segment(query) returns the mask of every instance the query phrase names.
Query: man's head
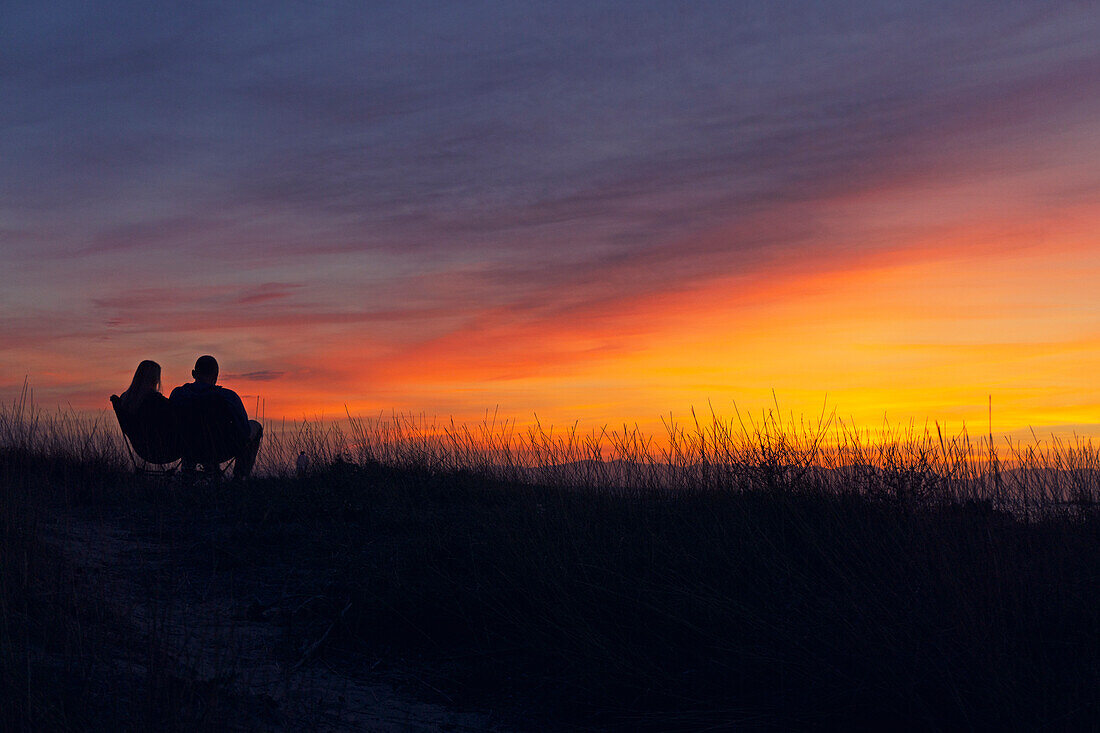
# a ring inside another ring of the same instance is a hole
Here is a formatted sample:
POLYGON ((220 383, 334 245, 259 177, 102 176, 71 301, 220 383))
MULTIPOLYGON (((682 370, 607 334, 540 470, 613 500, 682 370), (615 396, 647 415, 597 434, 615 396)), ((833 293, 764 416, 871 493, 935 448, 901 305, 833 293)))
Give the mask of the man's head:
POLYGON ((212 385, 216 384, 219 372, 219 366, 215 358, 209 355, 203 355, 198 358, 192 371, 193 378, 198 382, 204 382, 212 385))

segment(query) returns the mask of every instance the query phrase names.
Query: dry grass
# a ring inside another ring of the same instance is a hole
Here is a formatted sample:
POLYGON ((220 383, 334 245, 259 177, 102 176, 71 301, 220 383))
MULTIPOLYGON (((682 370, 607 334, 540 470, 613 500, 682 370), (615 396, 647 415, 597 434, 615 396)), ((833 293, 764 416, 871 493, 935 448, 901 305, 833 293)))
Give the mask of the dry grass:
MULTIPOLYGON (((876 429, 860 428, 824 410, 814 419, 783 417, 778 406, 759 415, 721 416, 712 410, 703 418, 693 410, 688 422, 662 417, 663 435, 655 436, 628 425, 582 432, 576 423, 561 430, 538 422, 521 430, 514 421, 492 415, 474 425, 440 422, 422 415, 398 414, 280 422, 267 426, 256 472, 270 476, 294 476, 297 456, 304 451, 316 471, 340 462, 440 473, 471 473, 498 481, 559 486, 620 493, 775 490, 783 488, 936 505, 971 502, 1027 520, 1090 511, 1100 502, 1100 448, 1089 438, 1034 437, 1030 443, 986 435, 972 436, 966 427, 948 436, 938 423, 891 425, 888 421, 876 429)), ((90 415, 60 408, 51 413, 35 406, 27 386, 10 406, 0 406, 0 450, 40 455, 61 466, 117 470, 127 464, 126 447, 109 410, 90 415)))
MULTIPOLYGON (((260 461, 264 477, 238 489, 201 495, 143 488, 129 476, 114 426, 31 409, 25 400, 0 413, 0 551, 0 660, 4 699, 15 723, 78 720, 105 692, 70 685, 104 645, 104 613, 82 622, 78 608, 99 608, 94 590, 71 579, 41 541, 42 518, 59 507, 145 501, 159 527, 215 522, 229 529, 217 552, 239 559, 237 573, 277 555, 304 564, 317 587, 301 589, 310 602, 307 623, 288 616, 287 634, 303 634, 290 665, 337 664, 351 652, 369 655, 380 670, 403 670, 456 705, 510 706, 567 726, 679 729, 739 727, 1088 728, 1100 720, 1100 522, 1095 512, 1098 451, 1086 440, 1012 445, 912 424, 862 432, 826 413, 807 421, 770 414, 666 422, 660 440, 627 426, 587 433, 488 420, 471 427, 395 415, 268 426, 260 461), (45 648, 63 649, 65 674, 41 681, 45 648), (294 460, 302 450, 314 460, 309 476, 294 479, 294 460)), ((143 721, 182 710, 183 691, 148 696, 143 721)), ((150 679, 173 680, 173 671, 150 666, 150 679)))
POLYGON ((1091 510, 1100 498, 1100 448, 1087 437, 1039 439, 1027 444, 1005 438, 998 443, 991 434, 973 438, 966 428, 947 436, 939 424, 885 424, 876 430, 862 429, 823 411, 815 420, 781 418, 778 406, 757 417, 738 414, 726 419, 712 411, 704 420, 693 411, 689 423, 677 422, 671 415, 661 421, 666 432, 659 438, 629 425, 583 432, 574 424, 561 431, 538 423, 520 431, 514 421, 491 417, 475 425, 444 423, 413 415, 348 416, 346 421, 284 423, 269 431, 260 463, 269 475, 290 475, 300 450, 309 455, 314 466, 328 466, 341 459, 359 465, 380 465, 445 474, 469 472, 499 481, 560 486, 618 493, 746 491, 783 489, 858 496, 934 506, 971 502, 1027 520, 1091 510))

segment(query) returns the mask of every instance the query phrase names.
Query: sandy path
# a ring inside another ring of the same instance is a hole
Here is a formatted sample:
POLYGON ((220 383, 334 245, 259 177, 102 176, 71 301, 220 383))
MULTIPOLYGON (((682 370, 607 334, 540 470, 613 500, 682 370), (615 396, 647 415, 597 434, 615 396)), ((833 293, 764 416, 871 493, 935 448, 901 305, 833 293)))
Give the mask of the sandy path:
MULTIPOLYGON (((218 569, 216 561, 197 568, 191 561, 207 549, 217 555, 216 529, 210 538, 192 535, 167 540, 162 533, 138 528, 121 516, 89 517, 73 515, 57 519, 49 531, 50 540, 104 592, 109 604, 140 631, 158 638, 181 677, 228 687, 244 704, 247 728, 258 730, 367 730, 371 731, 504 730, 512 729, 491 713, 453 710, 444 705, 414 698, 373 671, 379 661, 356 660, 333 669, 308 649, 325 634, 326 624, 323 620, 298 649, 291 649, 279 615, 310 600, 299 596, 283 597, 289 580, 277 567, 243 570, 218 569)), ((118 665, 142 666, 144 649, 120 650, 118 665)), ((442 700, 444 696, 424 682, 424 694, 442 700)), ((411 671, 403 678, 417 679, 411 671)))

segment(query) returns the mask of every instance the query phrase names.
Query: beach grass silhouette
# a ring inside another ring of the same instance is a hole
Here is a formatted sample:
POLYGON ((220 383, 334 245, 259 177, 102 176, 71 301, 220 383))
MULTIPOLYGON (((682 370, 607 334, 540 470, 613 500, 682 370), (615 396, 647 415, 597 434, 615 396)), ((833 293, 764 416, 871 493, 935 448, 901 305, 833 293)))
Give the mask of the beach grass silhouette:
POLYGON ((164 722, 190 729, 318 727, 674 730, 805 728, 1088 728, 1100 714, 1100 516, 1096 510, 1099 452, 1086 440, 1015 444, 909 424, 862 431, 824 412, 807 420, 771 413, 667 420, 661 439, 627 427, 588 432, 495 420, 472 426, 399 415, 270 425, 255 479, 243 486, 148 483, 135 477, 110 419, 37 409, 26 394, 0 411, 0 678, 5 729, 140 727, 164 722), (310 470, 297 476, 295 460, 304 451, 310 470))

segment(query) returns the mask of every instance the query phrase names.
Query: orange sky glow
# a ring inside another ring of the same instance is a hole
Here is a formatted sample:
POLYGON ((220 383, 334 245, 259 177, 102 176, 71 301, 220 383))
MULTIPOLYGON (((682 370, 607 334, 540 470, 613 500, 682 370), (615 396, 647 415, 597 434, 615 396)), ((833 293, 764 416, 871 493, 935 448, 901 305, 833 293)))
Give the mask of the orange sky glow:
MULTIPOLYGON (((784 411, 815 416, 826 398, 839 416, 866 427, 912 419, 985 426, 990 394, 998 433, 1023 430, 1094 433, 1100 409, 1100 315, 1096 285, 1100 280, 1100 208, 1083 206, 1037 215, 1004 201, 989 218, 962 216, 964 222, 894 235, 893 247, 832 261, 758 266, 748 274, 722 274, 667 293, 642 294, 603 305, 598 317, 584 310, 543 320, 513 320, 506 309, 485 309, 477 318, 431 338, 403 344, 399 334, 374 333, 361 339, 343 322, 267 324, 262 335, 269 364, 292 368, 294 377, 251 377, 234 367, 234 354, 246 351, 255 324, 181 324, 195 342, 222 357, 225 384, 239 390, 252 412, 258 396, 267 415, 295 418, 398 411, 477 422, 491 409, 527 425, 537 415, 544 424, 636 424, 659 433, 661 415, 711 407, 720 415, 771 408, 774 390, 784 411)), ((114 363, 86 363, 82 353, 52 355, 53 365, 22 354, 33 385, 45 399, 92 380, 103 394, 124 389, 132 362, 149 355, 164 363, 166 388, 187 380, 191 353, 162 345, 152 351, 135 344, 121 353, 106 348, 114 363)), ((927 205, 918 194, 905 207, 905 193, 891 192, 832 205, 838 237, 893 232, 927 205)), ((78 394, 73 406, 92 409, 102 406, 95 392, 78 394)))
POLYGON ((414 345, 383 353, 370 341, 317 352, 317 361, 331 366, 323 376, 296 384, 242 384, 246 393, 263 395, 271 412, 302 416, 398 410, 475 421, 495 407, 526 425, 537 412, 542 423, 598 425, 629 423, 659 432, 661 415, 711 406, 721 415, 771 408, 775 392, 784 411, 816 416, 825 398, 838 415, 866 427, 913 419, 986 426, 989 396, 993 397, 995 430, 1096 434, 1100 400, 1100 298, 1100 208, 1090 204, 1037 213, 995 192, 978 201, 996 210, 981 216, 960 210, 961 222, 910 231, 899 223, 917 221, 930 204, 921 193, 891 192, 834 204, 838 237, 891 233, 894 246, 830 263, 809 261, 714 277, 679 290, 609 303, 596 320, 584 312, 551 321, 514 323, 506 313, 485 312, 479 322, 414 345))
POLYGON ((607 19, 577 7, 571 20, 532 9, 489 23, 472 12, 459 32, 429 13, 415 26, 363 12, 331 24, 289 8, 256 36, 197 33, 178 39, 179 23, 150 18, 40 18, 51 26, 11 47, 28 59, 9 82, 22 104, 0 121, 0 396, 13 400, 27 379, 40 406, 103 412, 143 358, 163 364, 165 392, 185 381, 198 354, 213 353, 222 364, 222 382, 270 420, 402 412, 473 423, 494 411, 523 425, 634 426, 660 434, 662 416, 688 416, 692 407, 724 416, 772 408, 816 417, 823 403, 861 427, 910 421, 986 427, 990 400, 995 433, 1100 435, 1100 73, 1094 10, 1023 3, 996 17, 964 8, 853 7, 843 14, 807 5, 783 14, 715 8, 607 19), (148 67, 117 60, 150 56, 148 67))

